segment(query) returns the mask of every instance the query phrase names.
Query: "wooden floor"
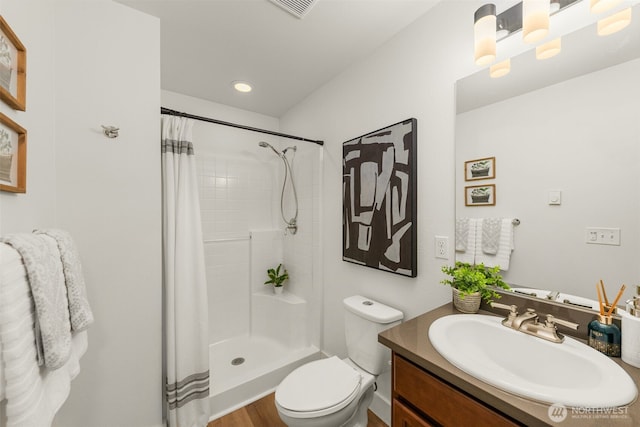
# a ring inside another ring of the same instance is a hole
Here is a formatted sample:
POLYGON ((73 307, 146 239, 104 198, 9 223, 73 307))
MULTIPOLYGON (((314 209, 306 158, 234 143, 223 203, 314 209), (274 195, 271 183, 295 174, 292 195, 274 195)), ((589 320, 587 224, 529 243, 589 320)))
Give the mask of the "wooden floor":
MULTIPOLYGON (((210 422, 207 427, 287 427, 280 419, 276 410, 274 400, 274 393, 265 397, 216 420, 210 422)), ((368 427, 388 427, 385 423, 373 413, 369 409, 368 414, 368 427)))

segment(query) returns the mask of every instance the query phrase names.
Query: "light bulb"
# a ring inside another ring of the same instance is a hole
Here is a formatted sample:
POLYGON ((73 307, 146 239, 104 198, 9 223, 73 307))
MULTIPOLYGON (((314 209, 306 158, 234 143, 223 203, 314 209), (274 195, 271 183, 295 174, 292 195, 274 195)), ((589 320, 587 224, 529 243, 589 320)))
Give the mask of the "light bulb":
POLYGON ((485 4, 477 10, 474 15, 474 39, 475 41, 474 52, 475 64, 482 66, 487 65, 494 61, 496 56, 496 9, 494 4, 485 4))
POLYGON ((547 59, 552 57, 560 53, 561 49, 561 38, 557 38, 555 39, 536 47, 536 58, 539 60, 547 59))
POLYGON ((546 36, 549 30, 549 18, 550 4, 549 0, 523 0, 522 6, 523 8, 523 22, 522 26, 523 34, 523 39, 525 43, 532 43, 540 40, 546 36))
POLYGON ((502 77, 508 74, 509 73, 511 68, 510 63, 510 58, 505 60, 491 66, 490 69, 490 77, 493 78, 497 78, 502 77))
POLYGON ((602 19, 598 21, 597 26, 597 32, 599 36, 604 36, 612 34, 619 31, 628 26, 631 21, 632 13, 631 8, 627 8, 608 17, 602 19))

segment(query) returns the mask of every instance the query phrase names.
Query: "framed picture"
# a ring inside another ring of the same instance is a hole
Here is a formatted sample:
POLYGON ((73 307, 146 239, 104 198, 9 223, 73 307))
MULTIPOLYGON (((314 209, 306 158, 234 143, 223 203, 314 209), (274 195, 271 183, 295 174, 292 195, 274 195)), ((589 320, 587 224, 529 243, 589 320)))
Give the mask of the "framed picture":
POLYGON ((5 115, 0 112, 0 190, 17 193, 26 193, 26 130, 14 122, 5 115))
POLYGON ((485 158, 467 161, 465 163, 465 181, 480 180, 487 179, 491 179, 495 178, 495 157, 488 157, 490 158, 485 158))
POLYGON ((416 278, 417 272, 417 234, 416 230, 417 208, 416 168, 417 120, 412 118, 356 138, 343 143, 343 260, 381 270, 416 278))
POLYGON ((26 49, 4 19, 0 15, 0 99, 14 109, 22 111, 26 110, 26 49))
POLYGON ((465 206, 492 206, 496 204, 495 189, 495 184, 486 185, 470 186, 465 187, 465 206))

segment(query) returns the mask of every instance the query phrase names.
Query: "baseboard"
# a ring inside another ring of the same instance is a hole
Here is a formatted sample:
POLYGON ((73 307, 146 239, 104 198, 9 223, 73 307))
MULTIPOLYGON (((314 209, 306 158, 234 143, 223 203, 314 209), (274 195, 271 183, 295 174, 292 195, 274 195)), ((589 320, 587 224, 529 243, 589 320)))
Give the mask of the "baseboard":
POLYGON ((390 401, 383 396, 379 392, 375 392, 369 409, 384 422, 389 426, 391 425, 391 406, 390 401))

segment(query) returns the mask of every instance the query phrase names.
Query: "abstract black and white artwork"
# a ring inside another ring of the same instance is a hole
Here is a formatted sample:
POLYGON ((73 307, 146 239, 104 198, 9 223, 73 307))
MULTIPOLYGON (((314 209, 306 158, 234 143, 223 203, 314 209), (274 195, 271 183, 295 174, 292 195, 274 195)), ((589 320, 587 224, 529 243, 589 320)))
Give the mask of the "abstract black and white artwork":
POLYGON ((378 269, 412 277, 417 276, 416 189, 416 160, 417 120, 412 118, 356 138, 343 143, 343 260, 378 269))

